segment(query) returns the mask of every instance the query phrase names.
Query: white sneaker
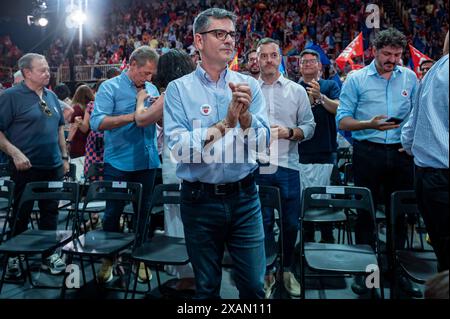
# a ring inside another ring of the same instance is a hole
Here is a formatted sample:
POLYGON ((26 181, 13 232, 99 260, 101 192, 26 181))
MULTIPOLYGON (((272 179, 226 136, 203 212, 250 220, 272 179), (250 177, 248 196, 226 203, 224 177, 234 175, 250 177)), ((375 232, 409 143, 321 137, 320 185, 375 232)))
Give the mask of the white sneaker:
POLYGON ((266 274, 264 281, 264 285, 265 299, 270 299, 270 298, 272 294, 272 290, 276 282, 276 280, 274 274, 268 274, 267 276, 266 274))
POLYGON ((60 274, 64 272, 66 268, 66 264, 65 263, 57 253, 55 253, 49 256, 50 257, 45 258, 41 266, 41 269, 46 270, 48 270, 52 275, 60 274))
POLYGON ((284 272, 283 275, 284 286, 288 293, 293 297, 300 297, 301 288, 300 284, 296 279, 293 273, 291 272, 284 272))

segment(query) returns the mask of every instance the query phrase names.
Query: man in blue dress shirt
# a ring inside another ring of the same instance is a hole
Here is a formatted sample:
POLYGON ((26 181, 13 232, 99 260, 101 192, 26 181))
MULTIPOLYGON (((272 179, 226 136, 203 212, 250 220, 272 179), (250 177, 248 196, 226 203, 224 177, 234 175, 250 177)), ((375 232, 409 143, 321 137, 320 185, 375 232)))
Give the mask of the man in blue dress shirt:
POLYGON ((173 159, 177 160, 176 176, 182 180, 181 195, 181 213, 188 253, 194 270, 196 285, 196 298, 219 298, 222 273, 222 262, 225 246, 229 249, 235 271, 235 281, 241 298, 264 298, 263 283, 265 268, 264 233, 259 198, 252 173, 258 168, 256 161, 249 158, 256 149, 250 145, 259 145, 263 149, 268 147, 270 132, 264 98, 256 80, 246 75, 228 70, 227 65, 233 56, 237 33, 235 29, 236 16, 224 9, 212 8, 200 13, 195 19, 193 29, 195 45, 201 56, 201 62, 195 71, 170 83, 167 88, 164 109, 164 130, 173 159))
MULTIPOLYGON (((149 208, 156 170, 160 165, 156 140, 156 128, 154 123, 146 127, 138 127, 135 122, 136 97, 139 91, 146 89, 150 95, 158 95, 156 87, 151 84, 152 75, 156 73, 159 55, 154 50, 147 46, 141 46, 132 52, 130 56, 130 66, 128 71, 103 83, 96 96, 94 109, 90 121, 92 129, 98 131, 104 131, 104 176, 105 180, 133 182, 141 183, 143 187, 140 211, 141 218, 149 208)), ((106 202, 105 214, 102 227, 105 231, 116 232, 120 230, 119 220, 125 203, 116 201, 106 202)), ((111 260, 105 260, 97 278, 101 283, 110 281, 113 277, 111 260)), ((144 220, 136 222, 138 226, 144 226, 144 220)), ((145 276, 140 280, 146 280, 145 276)))
POLYGON ((415 170, 415 186, 418 204, 439 263, 439 271, 449 270, 449 237, 450 233, 449 224, 449 194, 448 189, 449 181, 449 71, 448 32, 444 48, 445 55, 436 62, 423 79, 419 87, 418 92, 414 100, 414 108, 408 121, 402 129, 402 144, 406 152, 410 152, 414 156, 415 170))
MULTIPOLYGON (((342 88, 336 119, 339 129, 351 131, 354 140, 353 149, 353 164, 355 185, 369 188, 372 193, 375 206, 381 202, 385 204, 386 217, 390 215, 390 194, 395 191, 413 189, 413 158, 404 152, 398 152, 402 147, 400 143, 401 126, 407 121, 400 123, 386 120, 394 117, 401 121, 407 119, 412 108, 412 99, 416 89, 417 79, 413 71, 396 64, 403 54, 406 43, 406 38, 400 31, 391 28, 378 33, 374 41, 374 61, 366 67, 351 74, 346 80, 342 88)), ((357 218, 355 229, 356 244, 374 244, 374 225, 368 213, 360 212, 357 218)), ((367 291, 363 276, 357 276, 352 288, 355 293, 363 294, 367 291)), ((422 293, 401 276, 400 285, 407 292, 417 297, 422 293)), ((402 221, 398 221, 397 237, 399 241, 397 247, 405 244, 406 230, 402 221)))

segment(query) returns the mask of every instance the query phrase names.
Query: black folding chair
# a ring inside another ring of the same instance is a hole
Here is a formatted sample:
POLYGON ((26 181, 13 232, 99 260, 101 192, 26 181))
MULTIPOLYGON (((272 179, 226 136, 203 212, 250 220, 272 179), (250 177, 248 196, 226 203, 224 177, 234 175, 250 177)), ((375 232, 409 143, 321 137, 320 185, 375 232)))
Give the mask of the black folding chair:
MULTIPOLYGON (((132 246, 136 238, 134 229, 130 227, 129 232, 109 232, 101 230, 94 230, 81 234, 78 226, 77 233, 71 241, 62 248, 62 252, 68 255, 68 264, 72 263, 74 256, 77 256, 80 260, 84 285, 86 282, 86 278, 83 260, 83 257, 88 257, 90 261, 95 282, 97 281, 94 261, 100 258, 116 259, 119 255, 132 246)), ((142 185, 139 183, 106 181, 95 181, 90 185, 86 196, 83 203, 83 209, 79 212, 79 216, 78 220, 82 220, 84 214, 91 214, 95 212, 86 209, 89 203, 97 201, 108 201, 129 202, 133 203, 137 210, 135 214, 134 225, 138 229, 137 221, 139 220, 142 192, 142 185)), ((64 284, 60 296, 65 297, 66 287, 64 284)), ((67 272, 64 281, 68 275, 67 272)))
MULTIPOLYGON (((71 240, 73 233, 71 230, 49 230, 29 229, 24 232, 4 242, 0 247, 0 253, 4 253, 6 257, 3 264, 3 270, 0 285, 0 294, 5 279, 7 264, 9 256, 24 255, 26 264, 26 272, 31 285, 38 288, 62 288, 59 287, 36 285, 33 281, 30 269, 28 255, 44 255, 48 254, 71 240)), ((55 182, 33 182, 26 185, 18 206, 18 212, 28 202, 44 200, 66 200, 71 202, 76 206, 79 198, 79 184, 72 182, 63 182, 57 181, 55 182)), ((14 220, 12 230, 13 234, 19 216, 14 216, 14 220)), ((23 264, 19 262, 20 267, 23 269, 23 264)))
MULTIPOLYGON (((102 162, 98 162, 90 165, 86 174, 84 178, 84 182, 80 186, 80 202, 78 207, 78 211, 81 211, 83 209, 83 205, 82 201, 88 192, 89 186, 92 182, 100 179, 103 175, 104 163, 102 162)), ((104 212, 106 206, 104 201, 99 202, 91 202, 86 209, 90 226, 93 227, 97 224, 92 217, 92 213, 100 214, 100 213, 104 212)), ((74 207, 70 205, 67 209, 69 213, 66 224, 66 229, 68 228, 71 217, 74 212, 74 207)), ((81 220, 82 230, 83 232, 88 230, 88 225, 86 221, 85 216, 81 220)))
MULTIPOLYGON (((347 243, 352 244, 351 231, 349 221, 349 211, 342 209, 335 209, 328 207, 324 207, 326 208, 310 209, 306 211, 303 219, 303 223, 310 223, 314 226, 318 226, 321 224, 328 224, 335 225, 338 229, 338 235, 337 242, 340 243, 341 241, 341 228, 342 230, 342 243, 345 243, 345 238, 347 238, 347 243)), ((335 186, 339 186, 340 184, 339 172, 337 167, 333 166, 330 183, 335 186)))
MULTIPOLYGON (((301 215, 300 219, 301 229, 300 243, 301 251, 300 267, 301 269, 301 298, 305 298, 305 273, 306 267, 313 271, 320 272, 319 277, 332 273, 339 274, 348 274, 363 275, 367 273, 368 266, 372 265, 378 268, 381 297, 384 299, 383 283, 380 277, 381 273, 381 265, 378 252, 378 234, 374 227, 375 248, 368 245, 332 244, 304 242, 303 233, 303 219, 307 211, 311 209, 316 209, 329 207, 335 209, 353 209, 370 214, 374 226, 375 224, 375 212, 372 197, 369 189, 358 187, 350 187, 346 186, 340 187, 332 186, 334 187, 309 187, 303 190, 301 206, 301 215), (341 198, 314 198, 312 195, 339 195, 341 198)), ((373 297, 375 292, 373 288, 373 297)))
MULTIPOLYGON (((165 294, 162 288, 159 270, 166 265, 184 265, 189 262, 189 258, 186 247, 184 238, 172 237, 164 235, 156 235, 149 239, 149 232, 151 229, 151 218, 154 208, 166 204, 180 205, 180 185, 176 184, 160 184, 155 186, 149 211, 146 214, 146 223, 143 229, 143 233, 138 235, 137 244, 131 256, 131 260, 135 263, 136 269, 139 269, 139 264, 144 263, 147 278, 149 278, 147 271, 147 266, 153 266, 156 270, 158 286, 161 295, 165 294)), ((134 299, 137 288, 138 271, 136 271, 132 293, 134 299)), ((148 282, 148 293, 151 289, 150 280, 148 282)))
POLYGON ((0 180, 0 225, 1 229, 0 236, 0 245, 10 231, 11 226, 9 225, 12 207, 14 190, 15 185, 13 181, 7 180, 0 180))
MULTIPOLYGON (((420 221, 420 214, 418 209, 415 191, 398 191, 393 193, 391 197, 391 218, 390 226, 388 230, 391 239, 389 243, 391 246, 391 252, 393 252, 392 263, 394 267, 394 271, 399 267, 406 276, 416 283, 423 284, 437 273, 437 257, 432 249, 426 249, 422 246, 418 248, 411 245, 403 245, 399 247, 399 242, 396 238, 396 233, 397 225, 400 220, 407 222, 408 218, 398 218, 410 214, 416 215, 416 219, 420 221)), ((397 297, 397 287, 396 276, 393 274, 391 286, 391 298, 397 297)))

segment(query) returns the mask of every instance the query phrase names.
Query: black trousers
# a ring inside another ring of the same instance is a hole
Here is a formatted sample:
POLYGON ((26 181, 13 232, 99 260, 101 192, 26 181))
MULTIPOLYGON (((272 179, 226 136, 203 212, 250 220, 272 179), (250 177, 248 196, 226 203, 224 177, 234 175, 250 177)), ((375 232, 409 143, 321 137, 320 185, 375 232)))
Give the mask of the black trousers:
POLYGON ((439 271, 449 270, 449 235, 450 231, 449 226, 449 169, 422 168, 417 166, 415 168, 415 188, 419 209, 421 213, 434 250, 437 256, 439 265, 439 271))
MULTIPOLYGON (((388 226, 390 228, 390 197, 393 192, 401 190, 413 190, 413 158, 404 152, 398 152, 402 144, 381 144, 354 140, 353 158, 354 180, 356 186, 366 187, 371 190, 374 202, 375 209, 378 203, 384 203, 388 226)), ((368 244, 373 246, 374 242, 374 225, 368 213, 359 211, 355 227, 355 238, 357 244, 368 244)), ((396 222, 396 247, 404 247, 406 236, 406 229, 403 215, 396 222)), ((386 240, 390 241, 389 236, 386 240)))
MULTIPOLYGON (((31 212, 33 208, 33 202, 28 202, 23 205, 21 210, 19 212, 19 203, 25 188, 25 185, 30 182, 51 181, 62 181, 64 175, 62 165, 53 169, 40 169, 34 168, 24 171, 13 170, 11 178, 15 184, 13 212, 13 219, 18 214, 16 226, 12 234, 13 237, 27 230, 31 212)), ((52 200, 40 200, 38 204, 40 212, 39 229, 44 230, 57 230, 58 212, 58 201, 52 200)))

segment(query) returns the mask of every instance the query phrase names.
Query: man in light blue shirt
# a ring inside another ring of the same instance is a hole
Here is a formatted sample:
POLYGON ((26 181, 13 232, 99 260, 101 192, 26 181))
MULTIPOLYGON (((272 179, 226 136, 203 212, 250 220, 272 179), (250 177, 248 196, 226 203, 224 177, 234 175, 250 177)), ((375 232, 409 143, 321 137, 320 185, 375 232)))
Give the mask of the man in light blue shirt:
MULTIPOLYGON (((414 156, 415 170, 415 187, 418 204, 439 263, 439 271, 449 270, 449 240, 450 236, 449 221, 449 194, 448 190, 449 182, 449 57, 448 53, 436 62, 423 79, 414 100, 414 108, 408 121, 402 130, 402 144, 406 152, 410 152, 414 156)), ((448 52, 448 32, 446 42, 447 49, 443 49, 448 52)))
MULTIPOLYGON (((158 54, 148 46, 142 46, 133 51, 130 57, 130 65, 129 70, 116 77, 104 82, 96 95, 94 109, 90 120, 90 124, 93 130, 104 131, 104 142, 105 146, 104 155, 104 176, 105 180, 142 183, 142 198, 140 210, 140 217, 144 218, 146 212, 149 208, 156 170, 160 165, 156 140, 156 128, 154 123, 144 128, 138 127, 135 122, 136 95, 142 90, 146 89, 150 95, 159 95, 156 87, 149 83, 157 70, 158 54)), ((106 203, 103 227, 104 231, 118 232, 120 228, 119 222, 125 202, 110 201, 106 203)), ((104 260, 98 278, 99 282, 107 282, 113 279, 111 260, 104 260)), ((142 219, 137 222, 138 227, 143 227, 146 222, 142 219)))
POLYGON ((235 281, 241 298, 264 298, 263 281, 265 268, 264 233, 259 199, 253 175, 258 166, 253 155, 258 145, 263 153, 269 141, 270 132, 264 99, 257 81, 250 77, 227 69, 227 64, 233 58, 236 35, 234 14, 223 9, 211 8, 200 13, 195 19, 193 29, 195 45, 201 56, 201 62, 195 71, 170 83, 166 91, 164 110, 164 131, 172 157, 177 163, 176 176, 182 180, 180 208, 188 253, 194 270, 196 285, 196 298, 207 299, 220 297, 220 286, 222 275, 222 260, 226 244, 232 258, 235 271, 235 281))
MULTIPOLYGON (((412 98, 416 89, 417 79, 413 71, 396 64, 401 59, 406 43, 406 38, 400 31, 391 28, 378 33, 373 43, 375 60, 369 65, 351 74, 345 81, 340 94, 340 104, 337 111, 336 119, 339 129, 351 131, 354 140, 353 151, 353 168, 355 185, 369 188, 372 193, 375 205, 384 203, 386 216, 390 215, 390 194, 395 191, 413 189, 413 158, 404 152, 398 152, 401 148, 400 137, 402 122, 409 116, 412 106, 412 98)), ((359 211, 355 228, 356 243, 374 245, 374 224, 369 215, 359 211)), ((403 247, 406 237, 406 231, 403 220, 398 220, 396 233, 398 240, 397 247, 403 247)), ((352 288, 355 293, 366 293, 366 289, 363 276, 358 276, 352 288)), ((417 297, 421 295, 420 290, 411 286, 402 276, 401 285, 410 294, 417 297)), ((394 265, 390 259, 390 266, 394 265)))

